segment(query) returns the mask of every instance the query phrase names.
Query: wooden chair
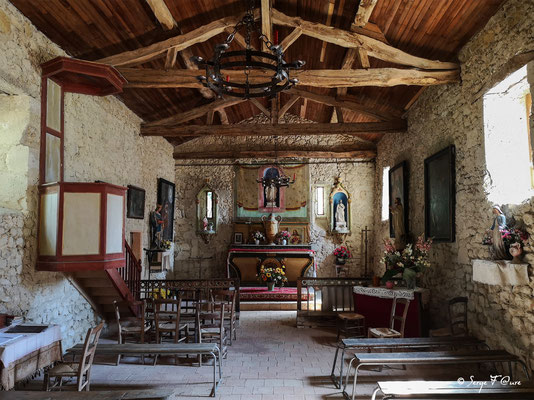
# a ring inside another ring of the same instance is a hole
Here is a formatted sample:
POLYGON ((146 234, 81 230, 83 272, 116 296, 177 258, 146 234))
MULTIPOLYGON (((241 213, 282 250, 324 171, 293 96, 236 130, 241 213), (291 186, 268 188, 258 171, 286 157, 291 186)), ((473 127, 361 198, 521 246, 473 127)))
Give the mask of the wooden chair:
POLYGON ((410 300, 404 299, 399 299, 395 298, 393 302, 391 311, 390 320, 390 324, 389 328, 368 328, 368 338, 403 338, 407 314, 410 303, 410 300), (401 315, 397 315, 397 304, 404 304, 404 308, 401 315), (398 330, 395 329, 395 325, 396 321, 400 321, 400 329, 398 330))
MULTIPOLYGON (((227 339, 225 326, 225 302, 197 302, 196 316, 197 336, 199 343, 216 343, 219 348, 221 357, 226 358, 227 354, 227 349, 226 345, 227 339)), ((201 366, 201 359, 199 356, 199 363, 201 366)))
POLYGON ((467 297, 455 297, 449 301, 448 305, 449 319, 449 326, 433 330, 430 331, 430 336, 433 337, 458 336, 468 336, 467 313, 467 305, 468 301, 467 297))
MULTIPOLYGON (((136 301, 132 303, 113 301, 118 330, 118 344, 126 343, 126 340, 133 337, 137 343, 145 343, 146 336, 151 328, 150 323, 147 322, 146 317, 146 301, 136 301), (138 310, 140 317, 130 317, 122 318, 120 312, 120 306, 123 305, 130 306, 131 303, 131 306, 138 310)), ((121 355, 119 355, 116 362, 116 366, 120 364, 121 355)), ((144 365, 144 356, 142 356, 142 361, 144 365)))
MULTIPOLYGON (((188 341, 189 332, 189 328, 188 324, 181 321, 181 309, 182 297, 180 293, 177 299, 154 299, 155 317, 156 341, 159 345, 162 341, 163 337, 167 335, 172 337, 173 343, 188 341)), ((179 358, 175 355, 175 362, 176 364, 179 358)), ((156 365, 157 355, 153 363, 156 365)))
POLYGON ((345 313, 339 313, 337 316, 337 335, 336 342, 338 342, 340 338, 341 334, 352 337, 365 337, 365 318, 362 314, 354 313, 347 312, 345 313))
POLYGON ((236 308, 236 290, 212 290, 210 294, 213 302, 221 301, 225 303, 225 328, 228 329, 228 333, 229 345, 232 345, 232 341, 237 339, 236 334, 237 330, 236 315, 235 307, 236 308))
POLYGON ((96 347, 104 324, 102 321, 98 326, 88 329, 83 348, 83 351, 79 362, 60 363, 45 372, 43 384, 43 390, 48 391, 54 388, 59 387, 61 391, 64 376, 65 378, 77 378, 77 391, 90 391, 90 373, 94 358, 96 347), (53 386, 50 386, 50 378, 55 378, 56 382, 53 386))

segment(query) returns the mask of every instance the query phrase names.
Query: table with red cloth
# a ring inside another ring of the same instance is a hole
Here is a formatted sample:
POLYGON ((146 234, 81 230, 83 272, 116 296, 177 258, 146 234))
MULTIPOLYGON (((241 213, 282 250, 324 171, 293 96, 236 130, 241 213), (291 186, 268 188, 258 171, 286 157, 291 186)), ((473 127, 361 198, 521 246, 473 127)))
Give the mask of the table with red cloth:
MULTIPOLYGON (((398 288, 388 289, 384 287, 373 287, 355 286, 353 289, 355 311, 365 317, 365 322, 366 328, 389 327, 392 304, 395 298, 402 298, 410 300, 405 329, 405 337, 420 337, 427 336, 428 332, 428 320, 427 313, 429 298, 429 289, 417 288, 413 290, 405 288, 398 288)), ((402 312, 402 306, 398 306, 397 315, 402 312)))

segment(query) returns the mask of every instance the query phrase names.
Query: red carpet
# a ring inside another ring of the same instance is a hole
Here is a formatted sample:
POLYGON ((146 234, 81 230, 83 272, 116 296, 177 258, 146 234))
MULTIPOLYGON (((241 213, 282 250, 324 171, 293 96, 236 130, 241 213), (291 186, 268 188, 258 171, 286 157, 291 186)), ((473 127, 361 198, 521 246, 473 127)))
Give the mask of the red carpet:
MULTIPOLYGON (((240 301, 297 301, 297 288, 293 287, 275 287, 273 291, 268 291, 266 287, 241 287, 240 290, 240 301)), ((307 296, 306 293, 302 293, 301 300, 307 300, 307 296)))

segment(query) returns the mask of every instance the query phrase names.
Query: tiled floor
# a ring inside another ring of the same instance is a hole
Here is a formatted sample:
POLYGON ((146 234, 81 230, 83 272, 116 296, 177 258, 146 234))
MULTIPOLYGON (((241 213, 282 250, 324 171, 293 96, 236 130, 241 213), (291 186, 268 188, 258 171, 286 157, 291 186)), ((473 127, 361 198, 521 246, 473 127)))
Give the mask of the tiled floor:
MULTIPOLYGON (((218 389, 217 399, 263 400, 318 399, 326 400, 343 398, 339 390, 335 389, 329 377, 335 349, 335 334, 333 330, 295 328, 296 313, 292 311, 243 311, 241 315, 241 323, 238 332, 238 339, 229 349, 228 357, 223 364, 223 381, 218 389)), ((206 365, 200 368, 195 364, 172 365, 175 359, 161 360, 161 365, 154 366, 141 364, 139 358, 125 358, 119 367, 101 362, 93 366, 91 390, 135 388, 139 389, 158 388, 168 388, 174 390, 176 399, 189 399, 208 398, 211 387, 212 368, 206 365)), ((386 369, 379 373, 374 371, 363 371, 358 381, 357 399, 369 399, 377 380, 435 379, 456 379, 460 376, 469 377, 469 370, 460 371, 453 367, 446 369, 426 366, 418 369, 409 367, 406 371, 386 369)), ((34 380, 27 389, 40 388, 40 382, 34 380)), ((471 367, 473 373, 478 373, 477 368, 471 367)))

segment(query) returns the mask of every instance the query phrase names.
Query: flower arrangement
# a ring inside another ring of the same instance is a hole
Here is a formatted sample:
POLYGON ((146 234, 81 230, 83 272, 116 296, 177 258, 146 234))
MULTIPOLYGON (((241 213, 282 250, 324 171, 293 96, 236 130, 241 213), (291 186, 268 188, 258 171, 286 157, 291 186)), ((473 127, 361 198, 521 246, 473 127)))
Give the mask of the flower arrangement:
POLYGON ((256 231, 252 233, 252 237, 254 240, 258 240, 261 241, 265 240, 265 237, 263 233, 259 231, 256 231))
POLYGON ((340 246, 335 249, 333 253, 334 256, 339 259, 345 259, 352 258, 351 252, 350 251, 347 247, 343 246, 340 246))
POLYGON ((397 275, 402 274, 402 278, 406 281, 409 286, 415 285, 416 274, 430 267, 430 263, 428 260, 428 254, 432 244, 432 239, 425 240, 421 234, 414 245, 410 243, 401 251, 396 250, 390 239, 384 241, 385 248, 383 257, 381 261, 386 265, 387 269, 381 280, 385 282, 397 275))
POLYGON ((285 266, 283 265, 280 267, 270 267, 263 265, 261 265, 259 274, 257 274, 257 277, 260 282, 273 282, 282 286, 288 281, 285 275, 285 266))
POLYGON ((165 240, 161 241, 161 248, 167 250, 169 250, 171 247, 171 241, 169 240, 165 240))
POLYGON ((278 239, 284 239, 289 240, 289 239, 291 236, 291 234, 286 230, 282 231, 281 231, 276 235, 280 238, 278 239))
MULTIPOLYGON (((523 248, 524 244, 528 241, 529 235, 524 231, 520 229, 516 228, 505 228, 500 230, 504 245, 508 249, 514 245, 515 243, 519 244, 520 248, 523 248)), ((487 245, 493 245, 492 231, 488 230, 485 236, 482 241, 482 244, 487 245)))

